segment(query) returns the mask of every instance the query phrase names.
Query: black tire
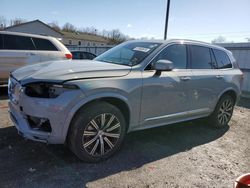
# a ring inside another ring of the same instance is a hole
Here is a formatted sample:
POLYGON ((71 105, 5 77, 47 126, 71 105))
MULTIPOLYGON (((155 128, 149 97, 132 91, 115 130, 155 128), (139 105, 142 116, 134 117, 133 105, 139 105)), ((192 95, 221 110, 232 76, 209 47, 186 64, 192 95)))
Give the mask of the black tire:
POLYGON ((216 106, 215 110, 214 111, 210 116, 208 119, 210 125, 211 124, 213 127, 218 128, 222 128, 228 125, 229 122, 233 114, 234 107, 235 103, 235 100, 229 95, 223 95, 220 99, 216 106), (228 107, 227 105, 228 103, 228 107))
POLYGON ((122 143, 126 134, 126 122, 123 115, 120 110, 116 107, 108 103, 104 102, 98 102, 80 110, 76 115, 70 127, 68 138, 70 148, 75 155, 80 159, 87 162, 98 162, 107 159, 120 149, 122 143))

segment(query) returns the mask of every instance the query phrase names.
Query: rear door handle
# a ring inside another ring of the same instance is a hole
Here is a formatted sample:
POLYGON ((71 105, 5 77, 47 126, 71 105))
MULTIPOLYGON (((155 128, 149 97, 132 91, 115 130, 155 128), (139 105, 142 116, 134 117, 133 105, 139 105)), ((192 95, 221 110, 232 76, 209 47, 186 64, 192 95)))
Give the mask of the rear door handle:
POLYGON ((183 81, 186 81, 191 80, 191 77, 186 76, 179 78, 183 81))
POLYGON ((217 75, 216 77, 217 79, 221 79, 225 76, 219 75, 217 75))

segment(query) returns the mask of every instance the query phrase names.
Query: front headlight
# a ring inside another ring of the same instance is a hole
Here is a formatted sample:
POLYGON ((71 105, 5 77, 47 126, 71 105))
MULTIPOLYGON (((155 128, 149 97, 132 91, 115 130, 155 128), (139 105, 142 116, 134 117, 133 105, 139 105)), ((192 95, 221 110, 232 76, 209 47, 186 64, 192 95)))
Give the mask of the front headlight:
POLYGON ((79 89, 78 86, 71 84, 63 84, 45 83, 31 83, 24 86, 25 88, 25 93, 26 95, 31 97, 46 98, 55 98, 59 96, 61 94, 66 91, 77 89, 79 89))

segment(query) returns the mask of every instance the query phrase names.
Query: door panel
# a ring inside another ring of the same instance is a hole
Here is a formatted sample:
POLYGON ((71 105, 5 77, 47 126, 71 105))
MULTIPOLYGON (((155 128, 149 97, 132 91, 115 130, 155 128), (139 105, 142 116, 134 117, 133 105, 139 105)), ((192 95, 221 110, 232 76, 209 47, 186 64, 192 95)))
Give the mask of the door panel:
POLYGON ((180 70, 167 71, 163 71, 160 76, 155 75, 155 71, 143 71, 143 92, 142 97, 141 118, 141 122, 146 126, 150 125, 155 124, 155 125, 165 123, 169 120, 173 121, 174 120, 181 117, 184 118, 183 116, 188 115, 183 113, 189 110, 189 106, 188 95, 186 88, 186 83, 189 82, 181 79, 190 75, 191 71, 186 69, 180 70))
POLYGON ((0 50, 0 67, 1 65, 0 72, 0 78, 2 81, 5 80, 7 81, 9 76, 9 73, 25 65, 26 65, 27 61, 27 54, 24 52, 26 51, 18 50, 0 50))
POLYGON ((202 109, 207 109, 207 112, 211 112, 213 109, 218 99, 218 96, 224 87, 224 85, 221 79, 217 77, 219 75, 219 71, 215 69, 193 69, 192 72, 192 78, 189 83, 189 89, 190 101, 192 101, 190 108, 191 110, 202 109))
POLYGON ((27 59, 26 65, 30 65, 41 62, 41 55, 37 52, 39 51, 26 51, 27 59))

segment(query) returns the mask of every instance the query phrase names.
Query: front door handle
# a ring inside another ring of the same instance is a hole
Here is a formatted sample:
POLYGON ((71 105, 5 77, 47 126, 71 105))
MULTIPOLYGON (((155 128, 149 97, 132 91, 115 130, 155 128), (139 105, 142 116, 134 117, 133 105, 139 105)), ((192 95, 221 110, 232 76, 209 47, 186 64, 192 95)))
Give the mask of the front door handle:
POLYGON ((192 80, 191 79, 191 77, 186 76, 179 78, 184 81, 192 80))
POLYGON ((217 75, 216 77, 217 79, 221 79, 225 76, 219 75, 217 75))

